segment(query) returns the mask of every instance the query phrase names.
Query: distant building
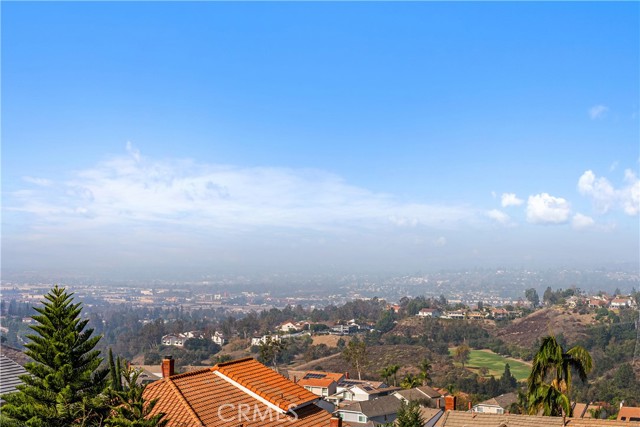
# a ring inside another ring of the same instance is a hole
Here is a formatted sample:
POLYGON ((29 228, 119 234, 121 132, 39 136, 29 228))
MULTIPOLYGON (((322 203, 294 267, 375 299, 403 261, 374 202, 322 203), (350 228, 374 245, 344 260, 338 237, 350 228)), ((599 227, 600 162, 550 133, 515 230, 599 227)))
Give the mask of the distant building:
POLYGON ((422 308, 417 314, 417 316, 422 317, 428 317, 437 318, 441 316, 441 314, 439 310, 434 308, 422 308))
POLYGON ((511 392, 490 399, 479 403, 471 408, 472 412, 486 413, 503 414, 508 412, 511 405, 517 402, 518 398, 516 393, 511 392))
POLYGON ((212 340, 216 345, 223 346, 226 342, 225 336, 221 333, 217 331, 213 333, 212 340))
POLYGON ((180 334, 169 334, 162 337, 162 345, 171 346, 183 347, 185 342, 187 339, 186 335, 180 334))
POLYGON ((266 343, 270 338, 273 341, 281 341, 281 340, 280 336, 276 335, 264 335, 261 337, 253 337, 251 341, 251 345, 254 346, 259 346, 266 343))

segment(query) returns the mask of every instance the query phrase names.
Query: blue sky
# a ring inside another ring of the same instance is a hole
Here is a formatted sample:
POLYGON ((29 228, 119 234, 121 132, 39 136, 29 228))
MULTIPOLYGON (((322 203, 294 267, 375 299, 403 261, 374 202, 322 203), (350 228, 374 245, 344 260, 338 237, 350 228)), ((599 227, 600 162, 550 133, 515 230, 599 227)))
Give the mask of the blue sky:
POLYGON ((19 3, 2 4, 2 270, 61 271, 100 275, 121 274, 154 277, 164 272, 323 271, 396 271, 505 266, 584 266, 639 261, 639 145, 640 5, 636 3, 506 3, 502 2, 314 3, 121 2, 19 3))

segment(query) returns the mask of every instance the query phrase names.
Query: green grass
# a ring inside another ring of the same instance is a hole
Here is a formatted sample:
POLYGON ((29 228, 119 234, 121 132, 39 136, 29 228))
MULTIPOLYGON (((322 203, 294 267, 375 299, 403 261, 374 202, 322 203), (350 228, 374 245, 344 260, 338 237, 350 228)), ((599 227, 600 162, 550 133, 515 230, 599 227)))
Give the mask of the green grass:
MULTIPOLYGON (((509 363, 511 372, 519 381, 524 380, 527 378, 530 372, 530 366, 517 360, 502 356, 487 350, 475 350, 471 349, 469 360, 465 367, 474 372, 480 374, 478 370, 482 367, 486 367, 489 371, 489 375, 493 375, 498 379, 504 371, 504 367, 506 363, 509 363)), ((455 352, 455 348, 450 348, 449 351, 452 356, 455 352)))

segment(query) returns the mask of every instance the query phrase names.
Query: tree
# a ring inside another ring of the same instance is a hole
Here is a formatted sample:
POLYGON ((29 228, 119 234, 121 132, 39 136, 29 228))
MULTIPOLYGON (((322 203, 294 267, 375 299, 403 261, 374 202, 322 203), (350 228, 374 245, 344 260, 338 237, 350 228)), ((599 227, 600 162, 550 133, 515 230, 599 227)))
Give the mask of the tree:
POLYGON ((366 343, 363 341, 361 341, 356 337, 350 341, 345 348, 342 353, 343 358, 357 371, 358 375, 358 379, 361 380, 361 373, 363 369, 367 366, 368 362, 368 357, 366 343))
POLYGON ((389 382, 389 378, 393 375, 392 374, 389 368, 391 368, 388 366, 386 367, 385 367, 379 371, 380 376, 382 377, 385 383, 388 383, 389 382))
POLYGON ((411 402, 407 404, 406 402, 402 401, 400 409, 398 410, 397 417, 395 423, 395 427, 422 427, 425 423, 420 411, 420 407, 418 402, 411 402))
POLYGON ((536 414, 541 408, 545 416, 571 416, 571 408, 569 396, 572 379, 572 371, 576 371, 580 378, 584 382, 592 368, 592 360, 588 351, 580 346, 575 346, 565 352, 555 336, 545 336, 542 341, 540 348, 534 357, 532 369, 527 381, 527 394, 530 414, 536 414))
POLYGON ((454 360, 458 362, 459 363, 461 363, 463 368, 468 361, 470 356, 470 350, 469 346, 465 344, 461 344, 455 349, 454 356, 454 360))
POLYGON ((157 403, 157 399, 147 401, 143 398, 143 394, 145 387, 137 382, 142 370, 134 369, 129 367, 124 370, 122 377, 122 385, 120 390, 111 389, 109 392, 110 404, 112 411, 109 417, 105 422, 105 426, 112 427, 163 427, 167 425, 168 419, 164 419, 165 413, 159 413, 151 416, 154 407, 157 403))
POLYGON ((282 352, 286 349, 286 344, 282 340, 268 336, 264 342, 260 344, 260 360, 264 363, 271 362, 275 370, 277 370, 277 362, 278 358, 282 352))
POLYGON ((411 373, 407 373, 403 379, 401 383, 401 387, 404 389, 409 389, 417 387, 419 387, 422 383, 420 376, 415 376, 411 373))
POLYGON ((538 306, 539 304, 539 297, 537 292, 535 288, 528 288, 530 289, 526 289, 525 294, 526 299, 531 303, 534 308, 538 306))
POLYGON ((513 390, 517 387, 517 380, 512 374, 510 370, 510 366, 507 362, 505 365, 504 371, 500 380, 500 385, 504 393, 513 390))
POLYGON ((27 336, 30 342, 25 345, 27 355, 34 360, 24 365, 28 373, 20 377, 24 384, 17 387, 18 392, 3 396, 7 403, 1 408, 0 425, 25 425, 31 427, 62 427, 98 424, 105 418, 108 409, 104 404, 102 393, 106 385, 107 370, 98 368, 103 359, 95 348, 101 337, 92 337, 93 329, 86 328, 88 321, 80 319, 81 303, 72 303, 74 293, 67 293, 64 288, 56 286, 44 297, 43 307, 34 308, 39 314, 32 316, 37 324, 30 327, 36 332, 27 336))
POLYGON ((391 364, 388 368, 391 376, 393 376, 394 380, 394 386, 397 386, 398 384, 397 378, 397 374, 400 368, 400 366, 396 364, 392 365, 391 364))
POLYGON ((422 383, 422 385, 428 385, 428 384, 431 380, 430 374, 432 367, 430 360, 425 358, 419 363, 418 367, 420 371, 420 376, 422 383))

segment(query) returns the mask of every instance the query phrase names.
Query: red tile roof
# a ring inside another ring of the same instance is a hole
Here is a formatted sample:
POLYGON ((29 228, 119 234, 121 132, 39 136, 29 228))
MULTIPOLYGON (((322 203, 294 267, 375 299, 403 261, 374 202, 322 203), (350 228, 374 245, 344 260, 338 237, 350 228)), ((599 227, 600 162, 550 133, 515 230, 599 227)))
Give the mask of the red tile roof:
POLYGON ((336 382, 333 379, 329 378, 303 378, 298 381, 297 384, 301 386, 322 387, 329 387, 332 383, 336 382))
POLYGON ((214 367, 177 375, 157 381, 147 386, 144 395, 146 399, 159 399, 153 413, 164 412, 169 420, 169 427, 214 427, 241 424, 246 427, 264 427, 292 425, 313 427, 328 426, 332 415, 312 403, 319 398, 302 387, 290 381, 253 359, 249 358, 219 364, 214 367))

